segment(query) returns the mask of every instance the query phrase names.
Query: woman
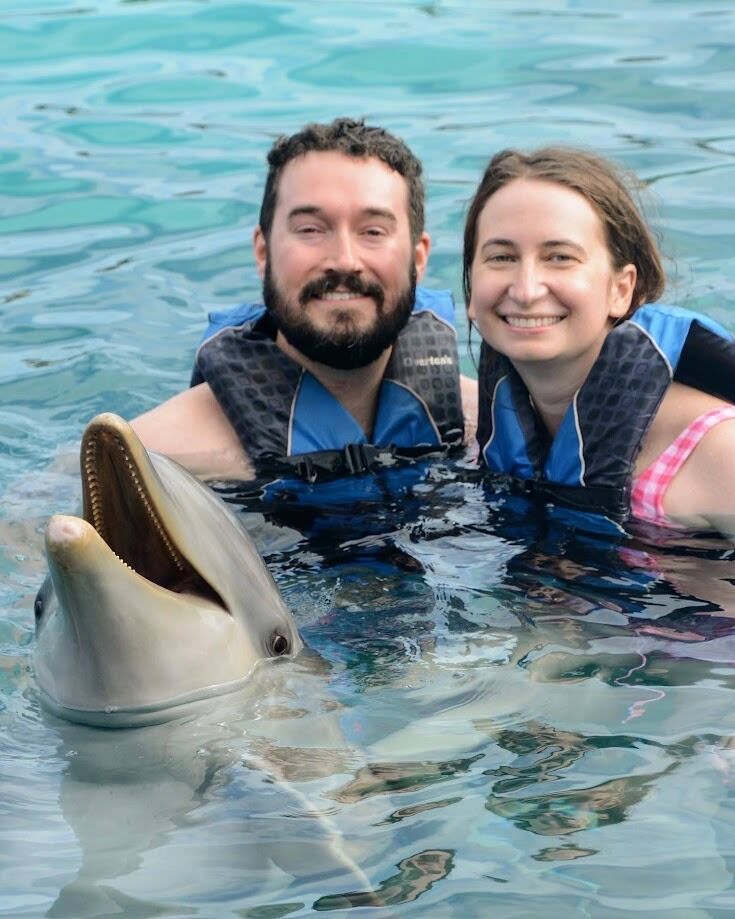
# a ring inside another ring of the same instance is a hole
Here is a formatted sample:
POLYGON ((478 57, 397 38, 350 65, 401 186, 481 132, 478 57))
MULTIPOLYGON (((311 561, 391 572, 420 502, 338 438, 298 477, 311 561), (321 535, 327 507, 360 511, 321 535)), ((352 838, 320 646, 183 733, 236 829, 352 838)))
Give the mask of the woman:
POLYGON ((504 150, 490 161, 470 207, 465 231, 464 284, 469 316, 484 338, 480 363, 480 402, 478 436, 482 455, 489 468, 534 482, 544 495, 579 508, 602 511, 620 521, 630 514, 657 524, 712 529, 735 534, 735 407, 735 345, 727 332, 703 316, 654 304, 665 284, 660 256, 651 233, 615 167, 595 155, 573 149, 547 148, 528 154, 504 150))

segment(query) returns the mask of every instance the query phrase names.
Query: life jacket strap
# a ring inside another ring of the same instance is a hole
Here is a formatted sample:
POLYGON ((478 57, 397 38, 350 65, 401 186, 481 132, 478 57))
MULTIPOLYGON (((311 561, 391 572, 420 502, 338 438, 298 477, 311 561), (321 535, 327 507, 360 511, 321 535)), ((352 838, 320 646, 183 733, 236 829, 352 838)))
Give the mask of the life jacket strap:
POLYGON ((543 501, 560 504, 576 511, 598 513, 603 513, 615 522, 620 523, 629 515, 629 491, 605 485, 571 486, 537 479, 535 480, 517 480, 529 494, 534 494, 543 501))
POLYGON ((310 484, 338 477, 363 474, 376 469, 392 466, 401 461, 411 461, 431 455, 446 455, 448 447, 433 445, 410 447, 399 447, 393 446, 377 447, 371 444, 352 443, 339 450, 327 450, 279 458, 277 462, 278 466, 287 467, 289 472, 298 476, 310 484))

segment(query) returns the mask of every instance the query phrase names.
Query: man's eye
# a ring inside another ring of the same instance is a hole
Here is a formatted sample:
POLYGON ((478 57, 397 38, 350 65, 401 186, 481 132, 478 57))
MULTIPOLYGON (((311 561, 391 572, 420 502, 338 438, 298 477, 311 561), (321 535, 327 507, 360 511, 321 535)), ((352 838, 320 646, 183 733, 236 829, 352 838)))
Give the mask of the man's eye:
POLYGON ((516 259, 511 253, 495 253, 487 255, 485 259, 487 263, 495 264, 512 263, 516 259))

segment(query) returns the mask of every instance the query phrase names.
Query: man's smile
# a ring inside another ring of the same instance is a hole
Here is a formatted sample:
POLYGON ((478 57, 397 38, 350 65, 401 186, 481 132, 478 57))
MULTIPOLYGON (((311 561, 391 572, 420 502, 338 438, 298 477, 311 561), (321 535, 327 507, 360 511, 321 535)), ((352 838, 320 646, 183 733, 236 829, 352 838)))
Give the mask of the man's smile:
POLYGON ((315 299, 330 301, 341 301, 354 300, 373 299, 365 295, 347 291, 333 291, 314 298, 315 299))

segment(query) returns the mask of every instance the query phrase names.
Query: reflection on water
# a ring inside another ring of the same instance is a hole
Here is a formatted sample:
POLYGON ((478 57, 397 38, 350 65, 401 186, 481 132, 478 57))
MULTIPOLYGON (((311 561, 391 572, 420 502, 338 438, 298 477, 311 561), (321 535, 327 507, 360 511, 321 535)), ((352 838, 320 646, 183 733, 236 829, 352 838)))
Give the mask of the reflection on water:
MULTIPOLYGON (((659 772, 648 775, 630 775, 600 782, 584 788, 568 788, 564 791, 550 791, 545 783, 567 785, 576 765, 586 756, 591 759, 596 751, 614 752, 617 746, 634 749, 634 743, 627 738, 604 738, 601 744, 598 738, 577 736, 540 725, 527 725, 525 731, 505 732, 499 740, 500 747, 516 754, 518 765, 507 765, 498 770, 491 770, 486 774, 502 776, 493 785, 493 793, 488 796, 486 805, 492 812, 511 820, 522 829, 541 835, 564 835, 622 822, 628 818, 631 808, 644 798, 658 779, 674 768, 673 764, 659 772), (545 793, 538 793, 541 787, 546 788, 545 793)), ((614 758, 607 755, 607 763, 614 758)))
POLYGON ((375 892, 352 892, 337 896, 325 896, 316 901, 313 908, 318 911, 349 907, 379 906, 411 903, 428 890, 437 882, 447 877, 453 868, 453 853, 448 851, 428 849, 402 859, 397 865, 398 872, 381 883, 375 892))

